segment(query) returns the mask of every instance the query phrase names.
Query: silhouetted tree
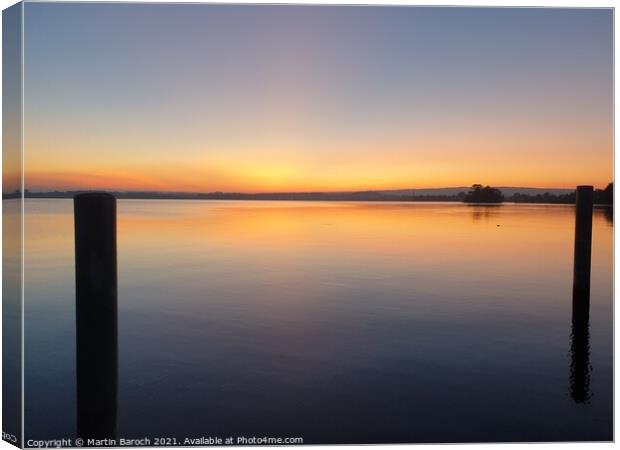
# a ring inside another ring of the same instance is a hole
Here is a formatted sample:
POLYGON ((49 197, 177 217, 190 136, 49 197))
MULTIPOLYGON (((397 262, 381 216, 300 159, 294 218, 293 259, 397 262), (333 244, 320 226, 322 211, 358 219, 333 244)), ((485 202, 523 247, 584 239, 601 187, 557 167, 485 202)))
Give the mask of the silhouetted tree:
POLYGON ((567 194, 553 194, 546 192, 543 194, 537 194, 533 195, 529 194, 516 193, 509 197, 508 200, 517 203, 537 203, 560 204, 575 204, 575 192, 567 194))
POLYGON ((605 189, 601 190, 602 189, 596 189, 594 193, 594 203, 597 204, 609 205, 613 205, 613 182, 607 185, 605 189))
POLYGON ((467 193, 463 199, 464 202, 469 203, 500 203, 504 201, 504 196, 500 190, 489 186, 484 187, 480 184, 473 184, 471 190, 467 193))

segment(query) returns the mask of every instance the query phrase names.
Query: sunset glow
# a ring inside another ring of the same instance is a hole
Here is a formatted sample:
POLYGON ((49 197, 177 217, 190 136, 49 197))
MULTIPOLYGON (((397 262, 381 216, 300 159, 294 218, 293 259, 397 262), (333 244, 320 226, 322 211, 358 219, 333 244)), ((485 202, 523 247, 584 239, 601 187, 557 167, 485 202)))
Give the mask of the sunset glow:
POLYGON ((498 186, 571 187, 583 183, 603 187, 612 180, 612 14, 611 10, 431 8, 385 8, 367 7, 79 4, 27 3, 25 27, 25 107, 24 140, 25 186, 32 191, 83 189, 147 190, 189 192, 333 191, 463 186, 479 182, 498 186))

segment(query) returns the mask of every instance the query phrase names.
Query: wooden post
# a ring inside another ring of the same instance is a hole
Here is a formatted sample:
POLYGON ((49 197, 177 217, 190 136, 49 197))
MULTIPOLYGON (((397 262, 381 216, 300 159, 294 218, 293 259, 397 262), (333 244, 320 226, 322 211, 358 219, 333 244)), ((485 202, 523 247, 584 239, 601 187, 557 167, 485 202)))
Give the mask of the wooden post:
POLYGON ((575 222, 574 272, 573 289, 580 293, 589 293, 590 287, 591 255, 592 227, 593 201, 593 186, 578 186, 576 191, 575 222))
POLYGON ((589 330, 590 287, 591 265, 592 219, 593 211, 593 186, 578 186, 576 191, 574 264, 571 342, 570 353, 571 357, 570 376, 570 395, 576 403, 587 403, 590 398, 590 363, 589 330))
POLYGON ((85 446, 87 438, 102 439, 116 439, 117 427, 117 393, 118 371, 117 320, 117 267, 116 244, 116 200, 113 195, 105 193, 85 193, 74 196, 76 294, 77 366, 77 423, 78 437, 84 439, 85 446))

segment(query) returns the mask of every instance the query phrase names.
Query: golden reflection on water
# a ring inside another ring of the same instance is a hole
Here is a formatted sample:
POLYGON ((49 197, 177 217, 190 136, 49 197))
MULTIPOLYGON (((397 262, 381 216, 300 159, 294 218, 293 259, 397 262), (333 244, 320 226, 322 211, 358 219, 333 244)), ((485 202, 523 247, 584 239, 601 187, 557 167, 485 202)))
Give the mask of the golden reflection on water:
MULTIPOLYGON (((572 257, 573 209, 569 206, 540 206, 506 205, 495 207, 448 204, 265 202, 148 201, 120 200, 119 204, 118 227, 119 252, 129 255, 144 249, 192 246, 239 248, 250 252, 254 250, 264 252, 290 251, 299 253, 321 251, 329 254, 350 252, 377 256, 414 256, 430 263, 442 260, 496 260, 502 264, 516 267, 537 262, 530 259, 538 255, 548 261, 569 264, 572 257)), ((73 229, 72 204, 70 200, 56 200, 54 204, 63 203, 60 210, 49 210, 45 203, 50 200, 27 200, 26 229, 27 245, 42 257, 48 254, 68 254, 73 245, 73 229)), ((594 219, 594 250, 610 256, 611 229, 599 212, 594 219)))
MULTIPOLYGON (((273 270, 292 271, 296 267, 313 270, 319 266, 363 268, 365 273, 393 271, 404 275, 407 271, 445 273, 446 279, 486 278, 491 276, 508 281, 527 276, 531 282, 544 279, 569 279, 572 267, 574 227, 573 206, 524 205, 480 206, 441 203, 367 203, 120 200, 118 210, 119 269, 146 267, 173 267, 176 263, 181 271, 193 266, 195 270, 230 261, 249 266, 271 266, 273 270)), ((50 258, 71 265, 73 256, 72 200, 27 200, 26 229, 27 264, 35 265, 50 258)), ((593 277, 605 280, 610 278, 612 228, 601 211, 597 210, 594 219, 593 258, 593 277)))

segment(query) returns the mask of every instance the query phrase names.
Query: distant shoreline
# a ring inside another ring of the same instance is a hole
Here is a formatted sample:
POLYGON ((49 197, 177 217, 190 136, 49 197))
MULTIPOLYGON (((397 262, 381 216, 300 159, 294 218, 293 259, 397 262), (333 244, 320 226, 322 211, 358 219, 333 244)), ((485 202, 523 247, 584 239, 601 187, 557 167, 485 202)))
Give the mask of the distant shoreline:
MULTIPOLYGON (((120 192, 108 191, 120 199, 187 200, 236 200, 269 201, 285 201, 289 200, 296 201, 390 201, 395 202, 415 200, 412 195, 404 195, 384 194, 376 192, 325 193, 317 192, 299 193, 295 192, 289 193, 255 193, 251 194, 243 193, 164 193, 142 192, 120 192)), ((90 191, 73 191, 69 192, 41 192, 35 193, 27 192, 24 198, 72 198, 77 194, 90 191)), ((461 201, 457 196, 445 195, 441 196, 427 196, 415 198, 416 201, 461 201)))
MULTIPOLYGON (((467 193, 467 188, 460 188, 411 189, 384 191, 321 192, 283 192, 261 193, 233 193, 220 192, 198 193, 168 192, 138 191, 119 191, 105 190, 120 199, 153 200, 230 200, 253 201, 342 201, 365 202, 463 202, 467 193)), ((575 204, 575 191, 570 189, 514 188, 500 188, 505 195, 504 203, 561 204, 575 204)), ((79 193, 92 192, 92 190, 25 192, 24 199, 70 199, 79 193)), ((21 194, 17 191, 10 194, 4 194, 2 199, 21 198, 21 194)))

